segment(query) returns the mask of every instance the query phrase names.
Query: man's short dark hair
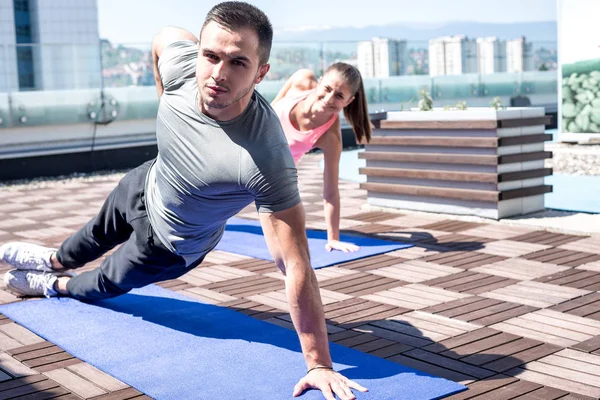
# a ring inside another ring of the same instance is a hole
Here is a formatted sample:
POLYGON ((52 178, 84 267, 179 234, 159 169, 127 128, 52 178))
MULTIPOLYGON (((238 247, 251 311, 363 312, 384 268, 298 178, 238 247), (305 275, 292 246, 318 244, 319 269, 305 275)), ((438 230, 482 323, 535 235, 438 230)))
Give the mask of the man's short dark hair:
POLYGON ((254 6, 244 2, 236 1, 228 1, 215 5, 208 13, 201 30, 200 37, 205 26, 211 22, 215 22, 231 31, 235 31, 241 29, 251 29, 255 31, 259 40, 259 60, 261 65, 266 64, 269 58, 272 44, 273 34, 272 26, 268 18, 261 10, 254 6))

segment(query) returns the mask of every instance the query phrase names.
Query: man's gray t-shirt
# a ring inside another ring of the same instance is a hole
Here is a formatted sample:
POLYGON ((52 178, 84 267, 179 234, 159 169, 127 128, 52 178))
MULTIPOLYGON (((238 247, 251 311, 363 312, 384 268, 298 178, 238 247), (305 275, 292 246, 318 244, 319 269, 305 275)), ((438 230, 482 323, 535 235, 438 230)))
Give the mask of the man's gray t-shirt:
POLYGON ((159 106, 157 122, 158 157, 148 173, 145 192, 148 215, 153 229, 162 243, 191 264, 214 248, 223 235, 226 221, 254 200, 259 212, 277 212, 294 206, 300 202, 297 184, 297 172, 284 134, 278 119, 266 100, 255 90, 249 104, 242 114, 229 121, 216 121, 200 112, 197 102, 198 89, 195 73, 199 46, 191 41, 178 41, 164 48, 158 64, 164 90, 159 106))

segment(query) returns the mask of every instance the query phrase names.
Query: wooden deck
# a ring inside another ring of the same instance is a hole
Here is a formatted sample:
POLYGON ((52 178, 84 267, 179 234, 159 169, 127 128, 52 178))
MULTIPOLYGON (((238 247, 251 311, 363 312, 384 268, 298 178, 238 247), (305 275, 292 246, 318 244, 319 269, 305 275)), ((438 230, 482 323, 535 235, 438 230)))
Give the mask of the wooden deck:
MULTIPOLYGON (((569 235, 516 226, 458 221, 442 215, 382 213, 361 211, 367 196, 357 183, 341 182, 343 229, 414 243, 415 247, 317 270, 331 341, 468 385, 469 390, 448 399, 596 399, 600 397, 600 237, 569 235)), ((0 315, 0 399, 142 399, 150 397, 83 362, 8 319, 0 315)), ((160 286, 291 329, 282 278, 273 263, 215 250, 207 258, 205 263, 178 280, 165 282, 160 286)), ((18 240, 56 246, 94 215, 115 183, 115 179, 102 182, 58 182, 41 189, 0 189, 0 242, 18 240)), ((300 165, 300 183, 309 228, 325 229, 321 196, 320 156, 310 155, 300 165)), ((0 291, 0 304, 20 300, 2 287, 0 291)), ((239 216, 257 219, 256 213, 250 206, 239 216)), ((0 265, 1 274, 9 267, 0 265)), ((85 268, 98 266, 98 260, 85 268)))

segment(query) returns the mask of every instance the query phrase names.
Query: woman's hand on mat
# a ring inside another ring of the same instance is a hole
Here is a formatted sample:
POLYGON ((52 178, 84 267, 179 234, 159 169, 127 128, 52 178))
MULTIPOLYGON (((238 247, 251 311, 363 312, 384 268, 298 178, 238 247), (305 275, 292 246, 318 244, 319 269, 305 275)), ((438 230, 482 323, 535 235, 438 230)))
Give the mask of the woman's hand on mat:
POLYGON ((321 391, 326 400, 335 400, 336 394, 340 400, 355 400, 356 398, 350 389, 353 389, 367 393, 368 389, 353 381, 345 377, 336 371, 324 369, 312 370, 298 382, 294 388, 293 395, 295 397, 300 396, 306 389, 317 389, 321 391))
POLYGON ((342 251, 346 253, 351 252, 355 252, 359 250, 359 246, 356 245, 351 243, 343 242, 342 242, 338 240, 330 240, 325 246, 326 250, 328 251, 337 250, 342 251))

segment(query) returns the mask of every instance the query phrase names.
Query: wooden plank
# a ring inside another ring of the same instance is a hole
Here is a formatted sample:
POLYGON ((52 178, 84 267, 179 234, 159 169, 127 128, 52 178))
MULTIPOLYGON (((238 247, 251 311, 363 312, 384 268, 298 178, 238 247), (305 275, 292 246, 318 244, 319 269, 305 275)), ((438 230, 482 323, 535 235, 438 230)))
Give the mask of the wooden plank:
POLYGON ((87 363, 80 363, 78 364, 67 367, 67 369, 90 381, 96 385, 110 392, 111 392, 126 388, 129 386, 124 383, 87 363))
POLYGON ((328 337, 330 341, 336 343, 339 341, 349 338, 362 335, 363 333, 351 330, 342 330, 342 331, 335 333, 329 335, 328 337))
POLYGON ((340 340, 336 343, 347 347, 353 347, 361 345, 367 343, 372 342, 380 338, 377 338, 379 337, 368 334, 361 334, 361 335, 341 340, 340 340))
POLYGON ((385 267, 370 271, 373 275, 374 274, 406 282, 415 283, 429 280, 438 277, 460 272, 461 270, 456 268, 432 264, 416 260, 410 260, 394 266, 385 267))
POLYGON ((25 345, 37 344, 38 343, 45 342, 45 340, 40 337, 22 326, 15 323, 6 324, 0 325, 0 330, 9 336, 13 338, 18 338, 18 341, 25 345))
POLYGON ((76 374, 66 369, 62 368, 46 372, 45 375, 69 390, 85 399, 101 395, 107 393, 107 391, 97 386, 91 382, 76 374))
POLYGON ((499 164, 499 159, 504 156, 490 155, 456 154, 438 153, 382 152, 366 152, 359 153, 359 159, 382 161, 412 162, 419 163, 431 163, 454 164, 486 165, 495 166, 499 164))
POLYGON ((504 372, 508 375, 511 375, 519 378, 524 379, 569 392, 573 392, 594 398, 600 398, 600 389, 586 384, 582 382, 576 382, 559 377, 543 374, 535 371, 531 371, 523 368, 517 368, 504 372))
POLYGON ((452 318, 475 311, 483 309, 502 302, 498 300, 482 298, 475 296, 470 297, 449 302, 427 308, 421 311, 441 315, 452 318))
POLYGON ((444 356, 455 359, 462 359, 467 356, 474 357, 479 356, 479 354, 494 348, 514 341, 518 339, 518 336, 506 333, 501 333, 475 342, 453 348, 439 353, 444 356))
POLYGON ((446 400, 467 400, 476 398, 483 399, 489 394, 500 388, 504 387, 518 381, 516 378, 503 375, 494 375, 488 378, 474 382, 468 386, 468 390, 446 398, 446 400))
POLYGON ((502 191, 499 194, 499 200, 508 200, 512 199, 521 198, 549 193, 553 192, 553 186, 549 185, 541 185, 539 186, 527 187, 525 188, 502 191))
POLYGON ((18 361, 9 355, 5 353, 0 353, 0 366, 1 370, 17 378, 25 376, 38 374, 37 372, 31 369, 22 363, 18 361))
POLYGON ((549 364, 539 361, 531 362, 523 367, 529 371, 533 371, 547 375, 554 376, 570 380, 576 382, 583 382, 588 385, 590 385, 598 389, 598 393, 600 393, 600 376, 595 375, 579 370, 572 369, 565 366, 558 366, 549 364))
POLYGON ((590 353, 596 351, 600 348, 600 336, 596 336, 592 338, 583 342, 577 344, 571 347, 573 348, 590 353))
MULTIPOLYGON (((375 314, 360 316, 362 317, 352 319, 337 326, 348 329, 353 329, 357 327, 373 321, 384 320, 394 317, 398 316, 400 312, 404 312, 401 308, 397 307, 393 307, 395 308, 385 311, 379 312, 375 314)), ((411 310, 406 310, 407 313, 411 310)))
POLYGON ((405 285, 407 283, 398 280, 380 277, 380 279, 374 280, 360 284, 358 284, 343 290, 338 290, 338 292, 354 296, 361 296, 383 291, 405 285))
POLYGON ((35 370, 41 373, 43 373, 54 370, 59 368, 63 368, 81 363, 82 361, 76 358, 71 358, 65 360, 54 363, 43 365, 35 368, 35 370))
POLYGON ((477 297, 478 301, 463 307, 458 307, 439 313, 441 315, 451 318, 456 318, 465 321, 475 320, 494 312, 503 311, 517 306, 510 303, 506 303, 499 300, 481 298, 477 297))
POLYGON ((389 357, 388 360, 399 363, 404 366, 410 367, 430 374, 436 376, 442 377, 446 379, 465 384, 475 381, 477 378, 458 371, 454 371, 443 367, 435 365, 400 354, 395 356, 389 357))
POLYGON ((543 168, 531 170, 514 172, 506 173, 499 174, 497 180, 499 182, 507 182, 512 181, 521 180, 544 177, 552 175, 552 168, 543 168))
POLYGON ((485 400, 501 400, 510 399, 527 394, 536 390, 544 386, 540 384, 522 380, 520 380, 511 384, 498 389, 485 395, 485 400))
MULTIPOLYGON (((484 325, 477 322, 482 319, 493 317, 500 313, 504 313, 513 309, 522 307, 520 305, 512 303, 504 302, 494 299, 489 299, 491 304, 487 305, 482 305, 482 307, 478 309, 474 309, 468 312, 465 312, 455 316, 454 317, 461 320, 477 324, 484 325)), ((502 320, 509 319, 506 315, 502 320)), ((494 318, 497 322, 501 321, 494 318)), ((523 313, 530 311, 524 311, 523 313)))
POLYGON ((404 344, 399 343, 395 343, 391 345, 377 350, 372 351, 370 354, 381 358, 388 358, 402 353, 410 350, 414 347, 404 344))
POLYGON ((507 137, 502 137, 498 139, 498 146, 513 146, 526 144, 539 143, 550 141, 554 138, 551 134, 534 134, 532 135, 513 136, 507 137))
POLYGON ((405 129, 450 130, 458 129, 462 130, 467 129, 484 129, 495 130, 498 126, 498 120, 467 120, 463 121, 459 120, 455 121, 400 121, 382 120, 380 123, 380 129, 405 129))
POLYGON ((9 390, 16 388, 33 384, 39 382, 47 380, 47 378, 40 374, 35 374, 37 375, 32 375, 7 381, 0 382, 0 396, 4 397, 2 393, 9 390))
POLYGON ((549 125, 552 121, 552 117, 548 115, 543 116, 526 118, 508 119, 504 119, 498 120, 498 128, 510 128, 530 126, 545 125, 549 125))
POLYGON ((326 315, 331 315, 338 310, 342 310, 342 312, 347 309, 355 310, 359 310, 369 306, 369 302, 363 299, 355 298, 350 299, 325 305, 324 306, 324 311, 326 315))
POLYGON ((143 394, 137 390, 133 388, 129 387, 129 388, 102 395, 94 397, 89 400, 127 400, 137 398, 143 394))
POLYGON ((470 322, 484 326, 490 325, 505 321, 509 319, 523 315, 533 311, 537 310, 537 308, 525 305, 518 305, 517 307, 511 308, 507 310, 493 313, 487 316, 469 321, 470 322))
MULTIPOLYGON (((451 252, 444 252, 423 258, 423 261, 430 262, 465 269, 470 269, 506 260, 506 257, 499 256, 476 252, 477 251, 455 251, 451 252)), ((481 238, 479 243, 484 243, 489 240, 481 238)))
POLYGON ((476 228, 482 226, 482 224, 471 222, 451 220, 446 220, 442 221, 429 224, 425 225, 420 228, 425 229, 429 229, 439 231, 443 231, 455 233, 467 230, 476 228))
MULTIPOLYGON (((402 215, 398 214, 382 212, 363 212, 358 214, 345 216, 344 218, 363 222, 379 222, 388 220, 396 218, 402 215)), ((322 211, 322 206, 319 206, 319 211, 322 211)))
MULTIPOLYGON (((472 354, 462 358, 461 360, 468 363, 476 365, 481 365, 488 364, 492 362, 533 348, 541 345, 541 342, 525 338, 520 338, 518 339, 488 350, 485 354, 472 354)), ((506 361, 502 362, 506 364, 506 361)))
POLYGON ((422 349, 414 349, 402 354, 431 364, 455 371, 459 371, 462 373, 481 379, 494 375, 495 373, 484 368, 477 367, 460 361, 445 357, 435 353, 428 352, 422 349))
POLYGON ((583 238, 580 236, 563 234, 545 231, 539 230, 541 231, 532 232, 521 235, 511 238, 512 241, 531 243, 547 245, 558 246, 575 241, 581 240, 583 238))
POLYGON ((479 294, 491 291, 497 289, 512 285, 515 281, 507 278, 494 276, 487 276, 483 275, 480 281, 475 281, 451 287, 450 290, 458 291, 462 293, 479 294))
POLYGON ((446 350, 476 342, 480 340, 500 334, 502 332, 489 328, 480 328, 455 337, 443 340, 424 347, 423 349, 430 352, 438 353, 446 350))
POLYGON ((559 399, 568 400, 565 396, 568 395, 568 392, 558 389, 545 386, 534 391, 518 397, 517 397, 512 400, 555 400, 559 399))
POLYGON ((17 355, 13 355, 14 358, 22 362, 38 358, 45 356, 60 353, 65 351, 57 346, 46 347, 41 349, 19 354, 17 355))
POLYGON ((60 352, 62 353, 48 355, 43 357, 25 361, 24 364, 32 368, 36 368, 47 364, 51 364, 67 360, 74 358, 73 356, 66 352, 60 352))
POLYGON ((377 338, 376 340, 353 347, 355 350, 360 351, 366 353, 372 354, 377 351, 388 347, 389 346, 395 343, 391 341, 386 339, 381 338, 377 338))
POLYGON ((6 351, 6 353, 13 355, 17 355, 23 353, 25 353, 42 349, 55 346, 53 343, 47 341, 43 341, 43 342, 36 343, 31 345, 23 346, 16 348, 11 349, 6 351))
MULTIPOLYGON (((453 286, 465 282, 469 282, 484 274, 478 274, 474 272, 469 271, 465 271, 459 273, 443 276, 439 278, 435 278, 427 281, 421 282, 421 284, 429 286, 435 286, 444 288, 453 286)), ((452 263, 451 259, 449 262, 452 263)))
MULTIPOLYGON (((600 387, 600 365, 594 364, 588 362, 561 356, 561 352, 548 356, 538 360, 538 364, 546 364, 542 368, 546 371, 537 370, 540 372, 549 372, 550 365, 554 369, 557 367, 570 370, 569 372, 574 371, 585 374, 590 376, 584 376, 579 379, 575 376, 573 380, 579 380, 594 384, 596 386, 600 387)), ((564 376, 564 373, 559 375, 564 376)), ((593 356, 588 354, 587 354, 589 356, 593 356)))
POLYGON ((366 150, 369 151, 369 145, 375 145, 398 146, 425 146, 448 147, 471 148, 494 148, 498 147, 498 142, 502 140, 496 137, 465 137, 431 136, 372 136, 371 141, 366 146, 366 150))
POLYGON ((519 153, 515 154, 503 155, 498 156, 498 164, 508 164, 522 162, 543 160, 552 158, 553 153, 549 151, 537 151, 539 152, 519 153))
POLYGON ((593 260, 600 259, 600 255, 556 248, 550 248, 552 249, 543 250, 522 256, 523 258, 536 261, 572 267, 576 267, 589 262, 588 260, 593 260))
POLYGON ((561 347, 545 343, 538 346, 530 348, 520 352, 511 354, 511 355, 482 365, 482 367, 498 372, 498 373, 506 371, 510 369, 539 359, 559 351, 561 347))
POLYGON ((596 369, 596 375, 600 375, 598 372, 598 368, 600 367, 600 356, 598 355, 585 353, 577 350, 569 349, 565 349, 555 354, 558 356, 565 358, 569 360, 573 360, 580 361, 592 366, 596 369))
MULTIPOLYGON (((536 281, 554 284, 556 285, 565 286, 588 290, 594 290, 587 287, 595 285, 600 281, 600 273, 593 271, 572 269, 563 271, 547 276, 536 279, 536 281)), ((570 257, 566 261, 567 262, 575 261, 581 259, 576 255, 570 257)), ((565 259, 561 259, 561 262, 565 262, 565 259)))
POLYGON ((58 395, 68 393, 64 388, 61 388, 59 384, 49 379, 45 379, 19 386, 6 390, 0 391, 0 398, 5 399, 10 399, 17 398, 22 396, 31 395, 38 392, 47 392, 58 395))
POLYGON ((372 320, 381 319, 384 314, 386 317, 390 317, 398 315, 400 310, 396 307, 389 305, 382 304, 371 308, 354 313, 346 314, 345 316, 336 318, 335 320, 338 324, 342 324, 346 325, 347 323, 357 321, 362 322, 361 324, 367 323, 369 319, 372 320), (377 318, 373 317, 376 315, 380 316, 377 318))
MULTIPOLYGON (((496 183, 499 181, 499 175, 496 173, 472 172, 451 171, 437 170, 423 170, 399 168, 361 167, 359 173, 367 176, 378 177, 408 178, 415 179, 438 180, 450 181, 469 182, 496 183)), ((525 178, 517 178, 520 179, 527 179, 525 178)), ((546 174, 550 175, 551 173, 546 174)))
POLYGON ((360 183, 360 188, 372 192, 397 194, 417 196, 433 197, 490 202, 498 202, 500 193, 496 191, 492 191, 468 189, 443 188, 426 186, 414 185, 389 184, 383 183, 367 183, 360 183))
POLYGON ((339 264, 340 267, 346 269, 356 271, 366 271, 380 268, 392 265, 398 264, 399 262, 398 258, 391 256, 383 255, 377 256, 351 261, 345 263, 339 264))
POLYGON ((355 330, 360 332, 367 333, 386 339, 413 347, 421 347, 429 345, 433 343, 431 339, 422 336, 420 331, 417 329, 408 325, 392 321, 383 320, 381 321, 376 321, 369 324, 358 326, 355 330))

